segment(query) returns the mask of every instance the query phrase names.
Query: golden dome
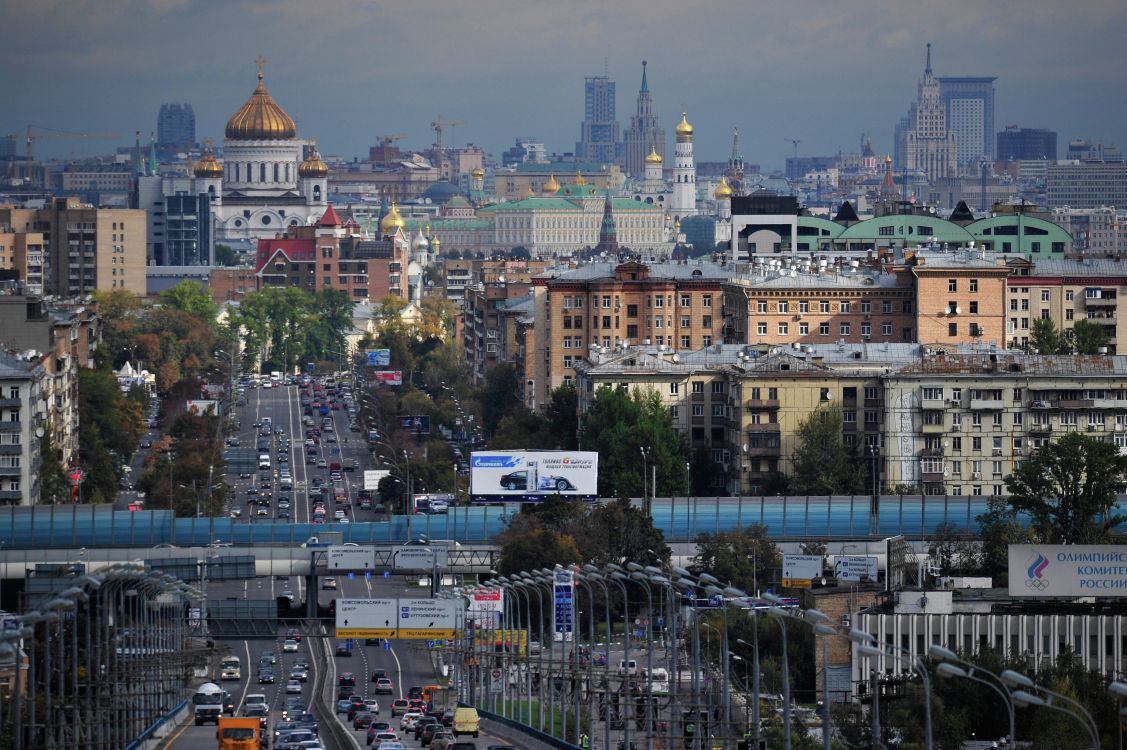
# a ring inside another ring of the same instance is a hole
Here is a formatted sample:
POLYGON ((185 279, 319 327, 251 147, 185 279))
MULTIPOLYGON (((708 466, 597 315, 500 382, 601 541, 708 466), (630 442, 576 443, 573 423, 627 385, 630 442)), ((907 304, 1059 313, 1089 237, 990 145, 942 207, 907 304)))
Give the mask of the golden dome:
POLYGON ((533 197, 535 194, 530 181, 526 186, 526 191, 524 197, 533 197))
POLYGON ((731 198, 733 194, 733 191, 729 185, 725 176, 722 176, 720 183, 714 191, 714 198, 718 200, 727 200, 731 198))
POLYGON ((682 115, 682 119, 675 128, 675 132, 677 140, 682 142, 691 140, 693 135, 694 130, 692 125, 687 122, 687 113, 683 112, 682 115))
POLYGON ((273 100, 263 83, 262 65, 265 61, 260 57, 257 87, 247 101, 228 121, 225 130, 226 138, 234 140, 292 140, 296 138, 297 131, 295 121, 273 100))
POLYGON ((395 233, 397 229, 401 229, 406 226, 406 222, 398 211, 397 204, 393 203, 389 211, 380 221, 379 227, 382 235, 390 235, 395 233))
POLYGON ((651 146, 651 150, 650 154, 645 157, 645 162, 648 164, 661 164, 663 161, 662 157, 657 153, 655 147, 651 146))
POLYGON ((438 236, 434 236, 431 240, 431 246, 436 254, 441 246, 441 242, 438 236))
POLYGON ((213 154, 208 153, 197 163, 194 169, 194 175, 199 178, 222 178, 224 174, 223 166, 216 160, 213 154))
POLYGON ((587 185, 587 182, 580 171, 578 169, 575 176, 574 184, 578 186, 583 186, 587 185))
POLYGON ((479 167, 472 170, 471 175, 475 179, 480 179, 484 178, 485 173, 482 168, 479 167))
POLYGON ((307 159, 304 160, 297 170, 300 177, 311 178, 316 178, 328 176, 329 169, 320 156, 319 151, 315 148, 307 159))
POLYGON ((883 163, 888 164, 892 163, 892 159, 891 155, 886 155, 886 156, 883 163))
POLYGON ((547 195, 551 195, 554 194, 560 190, 560 186, 553 173, 550 176, 548 181, 542 186, 542 192, 547 195))

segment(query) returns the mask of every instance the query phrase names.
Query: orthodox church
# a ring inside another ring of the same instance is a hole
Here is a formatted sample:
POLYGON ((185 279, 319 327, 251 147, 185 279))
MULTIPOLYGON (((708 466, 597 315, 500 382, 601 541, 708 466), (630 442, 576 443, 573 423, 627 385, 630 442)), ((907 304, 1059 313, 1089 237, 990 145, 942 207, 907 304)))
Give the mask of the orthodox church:
POLYGON ((214 219, 216 241, 234 243, 255 243, 258 239, 271 238, 290 227, 315 223, 326 211, 328 168, 321 158, 314 141, 298 139, 296 123, 269 94, 264 83, 264 58, 258 57, 258 83, 250 97, 231 117, 226 124, 222 164, 209 152, 195 165, 193 193, 207 194, 214 219))

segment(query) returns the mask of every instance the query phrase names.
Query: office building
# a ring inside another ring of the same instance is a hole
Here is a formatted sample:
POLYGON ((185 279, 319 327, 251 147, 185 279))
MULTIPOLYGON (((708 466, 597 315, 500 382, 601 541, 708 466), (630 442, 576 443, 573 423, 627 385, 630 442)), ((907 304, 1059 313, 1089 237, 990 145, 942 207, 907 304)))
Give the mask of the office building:
POLYGON ((1049 207, 1096 208, 1107 206, 1127 206, 1127 162, 1069 162, 1048 165, 1046 169, 1046 201, 1049 207))
POLYGON ((1054 162, 1057 158, 1057 133, 1048 129, 1036 128, 1024 128, 1016 126, 1008 126, 997 134, 996 159, 1000 161, 1045 160, 1054 162))
POLYGON ((653 113, 652 98, 648 87, 647 62, 643 60, 641 86, 637 97, 636 112, 631 118, 630 123, 624 134, 625 163, 624 165, 626 174, 637 181, 645 178, 647 158, 653 152, 664 159, 666 152, 665 130, 660 127, 658 117, 653 113))
POLYGON ((616 119, 616 84, 607 76, 586 76, 584 88, 584 119, 581 125, 580 139, 576 145, 575 158, 576 162, 593 162, 603 164, 618 163, 621 146, 619 135, 619 124, 616 119))
POLYGON ((188 103, 163 103, 159 109, 156 136, 158 150, 167 153, 175 153, 179 151, 189 151, 196 142, 196 121, 192 105, 188 103))
POLYGON ((937 78, 939 83, 940 97, 947 114, 947 128, 957 135, 957 162, 961 173, 976 173, 981 160, 993 160, 995 152, 994 100, 995 96, 994 82, 997 77, 958 77, 942 76, 937 78))
MULTIPOLYGON (((169 174, 165 175, 144 175, 136 177, 135 200, 134 207, 146 209, 148 240, 147 257, 149 265, 164 266, 211 265, 214 259, 215 219, 212 209, 212 198, 207 192, 197 192, 196 181, 190 177, 169 174)), ((209 163, 206 158, 199 164, 206 167, 209 163)))
POLYGON ((1122 163, 1124 159, 1120 148, 1112 144, 1104 144, 1100 142, 1093 142, 1086 139, 1079 139, 1068 142, 1066 159, 1089 163, 1122 163))

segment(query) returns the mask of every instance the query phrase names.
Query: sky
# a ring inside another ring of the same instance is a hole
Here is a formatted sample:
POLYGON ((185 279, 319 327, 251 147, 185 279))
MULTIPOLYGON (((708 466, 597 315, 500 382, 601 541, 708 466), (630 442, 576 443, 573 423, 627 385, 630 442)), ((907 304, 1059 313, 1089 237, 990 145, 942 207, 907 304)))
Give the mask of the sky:
POLYGON ((533 136, 553 152, 573 152, 583 114, 583 77, 607 72, 617 83, 617 116, 624 130, 634 109, 644 58, 655 110, 670 137, 682 110, 696 129, 697 160, 726 160, 736 126, 746 162, 780 169, 796 138, 800 156, 855 152, 863 132, 871 132, 877 153, 891 152, 893 126, 914 100, 928 42, 932 42, 935 75, 996 75, 996 124, 1056 129, 1062 157, 1067 140, 1080 137, 1127 146, 1127 46, 1122 43, 1127 7, 1123 0, 948 0, 926 3, 909 0, 475 0, 317 0, 0 0, 7 33, 0 49, 0 135, 27 127, 117 135, 113 140, 43 140, 36 153, 56 157, 82 156, 132 142, 134 131, 152 132, 161 102, 190 102, 197 116, 197 136, 221 141, 225 122, 255 88, 255 57, 266 56, 266 84, 277 102, 297 121, 299 137, 317 139, 325 156, 363 157, 381 134, 409 134, 399 145, 416 151, 430 147, 436 115, 466 123, 444 132, 445 145, 477 144, 496 157, 519 136, 533 136))

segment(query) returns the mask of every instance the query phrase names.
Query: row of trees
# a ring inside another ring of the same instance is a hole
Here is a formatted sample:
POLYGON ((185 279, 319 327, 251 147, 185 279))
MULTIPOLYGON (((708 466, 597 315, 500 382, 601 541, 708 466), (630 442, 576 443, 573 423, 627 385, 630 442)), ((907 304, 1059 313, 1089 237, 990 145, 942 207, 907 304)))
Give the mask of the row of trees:
POLYGON ((352 326, 353 303, 345 291, 327 288, 309 292, 295 286, 267 287, 246 295, 237 309, 231 312, 228 330, 241 332, 244 362, 261 361, 262 371, 279 370, 289 372, 306 362, 339 362, 345 355, 345 337, 352 326))

